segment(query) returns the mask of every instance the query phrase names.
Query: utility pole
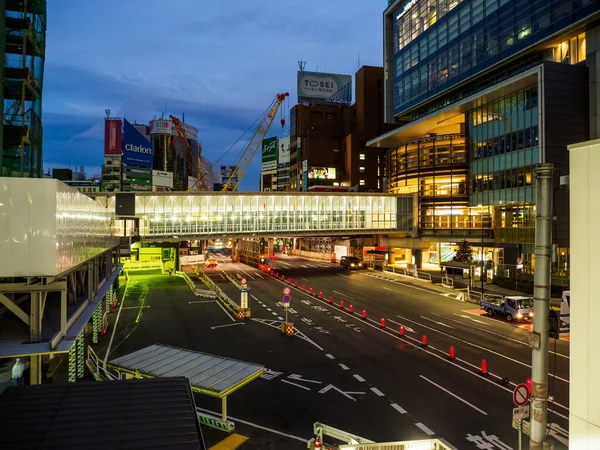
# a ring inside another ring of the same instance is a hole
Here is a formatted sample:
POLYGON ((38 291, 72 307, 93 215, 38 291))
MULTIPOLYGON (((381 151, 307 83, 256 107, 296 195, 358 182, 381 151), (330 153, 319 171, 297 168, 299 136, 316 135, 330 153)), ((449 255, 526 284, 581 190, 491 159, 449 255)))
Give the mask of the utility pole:
POLYGON ((553 173, 554 169, 552 164, 544 163, 537 166, 535 173, 537 184, 536 207, 535 248, 534 298, 534 308, 533 331, 530 336, 530 345, 532 349, 531 423, 530 444, 530 450, 544 449, 547 432, 549 333, 550 267, 551 261, 552 235, 553 173))

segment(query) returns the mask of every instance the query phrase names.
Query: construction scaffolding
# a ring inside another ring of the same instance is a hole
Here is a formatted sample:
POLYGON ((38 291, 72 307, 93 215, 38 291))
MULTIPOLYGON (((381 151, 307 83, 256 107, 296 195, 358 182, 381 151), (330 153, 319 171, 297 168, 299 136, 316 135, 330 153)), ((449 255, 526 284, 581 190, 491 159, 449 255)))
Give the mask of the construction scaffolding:
POLYGON ((3 115, 0 136, 0 176, 29 177, 42 178, 42 137, 43 133, 41 121, 42 109, 42 94, 46 39, 46 0, 7 0, 0 3, 0 88, 0 101, 3 115))

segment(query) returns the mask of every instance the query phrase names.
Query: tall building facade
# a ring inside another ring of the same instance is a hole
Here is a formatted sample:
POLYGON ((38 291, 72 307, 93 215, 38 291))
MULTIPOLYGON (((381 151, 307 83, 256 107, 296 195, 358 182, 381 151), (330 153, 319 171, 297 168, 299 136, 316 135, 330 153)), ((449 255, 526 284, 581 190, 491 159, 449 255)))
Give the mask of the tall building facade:
MULTIPOLYGON (((178 191, 184 191, 192 187, 193 182, 188 178, 198 176, 197 169, 193 166, 189 168, 186 159, 186 143, 182 142, 175 131, 172 121, 161 119, 151 121, 149 127, 149 134, 151 139, 153 152, 153 169, 173 173, 173 190, 178 191)), ((202 158, 202 152, 201 145, 198 139, 198 130, 188 124, 182 123, 182 127, 187 140, 196 159, 202 158)))
POLYGON ((0 103, 3 115, 0 130, 0 176, 29 177, 41 178, 43 174, 42 139, 43 135, 42 122, 42 94, 46 39, 46 0, 33 0, 26 2, 9 0, 0 2, 0 103))
MULTIPOLYGON (((384 14, 385 121, 396 128, 368 142, 370 147, 386 150, 386 186, 388 191, 415 194, 418 199, 418 238, 408 248, 417 252, 418 262, 438 263, 453 257, 453 243, 464 237, 481 248, 476 258, 500 265, 514 266, 522 260, 525 269, 533 271, 535 266, 535 165, 544 162, 553 163, 562 176, 568 173, 567 144, 587 140, 597 127, 596 69, 597 26, 600 8, 598 0, 399 0, 390 3, 384 14)), ((557 183, 555 198, 556 220, 554 226, 553 268, 555 275, 568 275, 568 195, 557 183)), ((409 242, 394 242, 400 247, 409 242)))

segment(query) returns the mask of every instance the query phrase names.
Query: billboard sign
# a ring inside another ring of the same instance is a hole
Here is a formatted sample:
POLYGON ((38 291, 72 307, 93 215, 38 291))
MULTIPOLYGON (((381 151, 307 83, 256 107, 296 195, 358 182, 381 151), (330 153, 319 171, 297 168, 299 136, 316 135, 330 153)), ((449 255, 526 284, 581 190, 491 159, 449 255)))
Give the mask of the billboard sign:
POLYGON ((263 139, 262 144, 262 171, 277 170, 277 144, 278 138, 276 137, 269 138, 263 139))
POLYGON ((121 155, 122 151, 122 138, 121 119, 110 119, 105 121, 105 129, 104 152, 105 155, 121 155))
POLYGON ((123 163, 125 164, 144 167, 152 167, 152 150, 151 145, 147 139, 126 120, 124 120, 123 147, 123 163))
POLYGON ((152 173, 152 183, 155 189, 160 187, 161 188, 167 188, 171 189, 173 186, 173 172, 167 172, 163 171, 153 170, 152 173))
POLYGON ((312 180, 336 180, 336 168, 328 167, 330 168, 324 167, 310 167, 308 170, 308 178, 312 180))
POLYGON ((232 180, 231 176, 236 166, 221 166, 221 182, 224 186, 224 184, 228 184, 231 180, 232 184, 237 182, 237 176, 235 176, 232 180))
POLYGON ((279 168, 283 164, 289 165, 290 161, 290 137, 279 138, 278 149, 278 155, 277 162, 279 168))
POLYGON ((303 180, 302 187, 302 191, 306 192, 307 190, 308 192, 308 162, 307 160, 303 160, 302 167, 302 182, 303 180))
POLYGON ((149 126, 149 134, 172 134, 172 122, 169 120, 151 120, 149 126))
POLYGON ((298 94, 298 102, 311 101, 319 103, 330 102, 350 104, 352 97, 352 76, 348 75, 332 74, 313 72, 298 71, 298 84, 297 88, 298 94))

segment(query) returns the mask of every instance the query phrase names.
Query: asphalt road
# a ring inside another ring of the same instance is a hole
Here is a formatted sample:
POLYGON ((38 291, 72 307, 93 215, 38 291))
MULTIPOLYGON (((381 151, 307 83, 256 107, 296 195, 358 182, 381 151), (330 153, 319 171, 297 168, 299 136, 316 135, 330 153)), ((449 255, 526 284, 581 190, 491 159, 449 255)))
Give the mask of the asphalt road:
MULTIPOLYGON (((269 369, 263 376, 229 397, 229 411, 237 431, 252 438, 241 448, 306 448, 301 441, 312 437, 312 423, 318 421, 379 442, 425 438, 431 436, 445 439, 459 448, 517 448, 517 432, 511 428, 512 392, 514 384, 525 381, 530 373, 526 329, 480 315, 475 305, 459 302, 443 295, 447 291, 420 283, 411 283, 400 277, 367 271, 349 272, 331 264, 288 258, 270 262, 273 267, 300 285, 292 291, 292 301, 288 313, 298 332, 294 337, 284 337, 277 328, 285 316, 281 299, 284 283, 256 269, 218 257, 221 263, 217 269, 206 269, 210 276, 233 299, 239 301, 239 291, 222 275, 223 271, 245 277, 251 290, 249 299, 253 320, 237 322, 215 302, 193 296, 181 279, 159 275, 134 275, 130 281, 111 349, 109 360, 157 342, 259 363, 269 369), (301 291, 302 284, 324 294, 324 301, 301 291), (479 375, 481 359, 487 360, 488 376, 479 375), (455 346, 456 358, 450 361, 447 356, 450 345, 455 346), (503 387, 499 381, 506 376, 513 384, 503 387), (399 337, 399 325, 405 325, 405 337, 399 337), (420 346, 423 333, 427 336, 427 347, 420 346), (359 314, 364 308, 369 319, 363 321, 359 314), (346 304, 343 310, 337 305, 342 298, 346 304), (255 424, 281 433, 258 429, 255 424), (334 305, 327 303, 330 294, 334 297, 334 305), (386 319, 385 329, 379 323, 382 317, 386 319), (355 313, 348 313, 349 304, 353 305, 355 313)), ((554 358, 556 378, 550 380, 550 392, 556 400, 549 415, 551 434, 564 443, 568 421, 568 342, 557 341, 554 358)), ((213 399, 197 398, 198 406, 216 412, 221 406, 213 399)))

